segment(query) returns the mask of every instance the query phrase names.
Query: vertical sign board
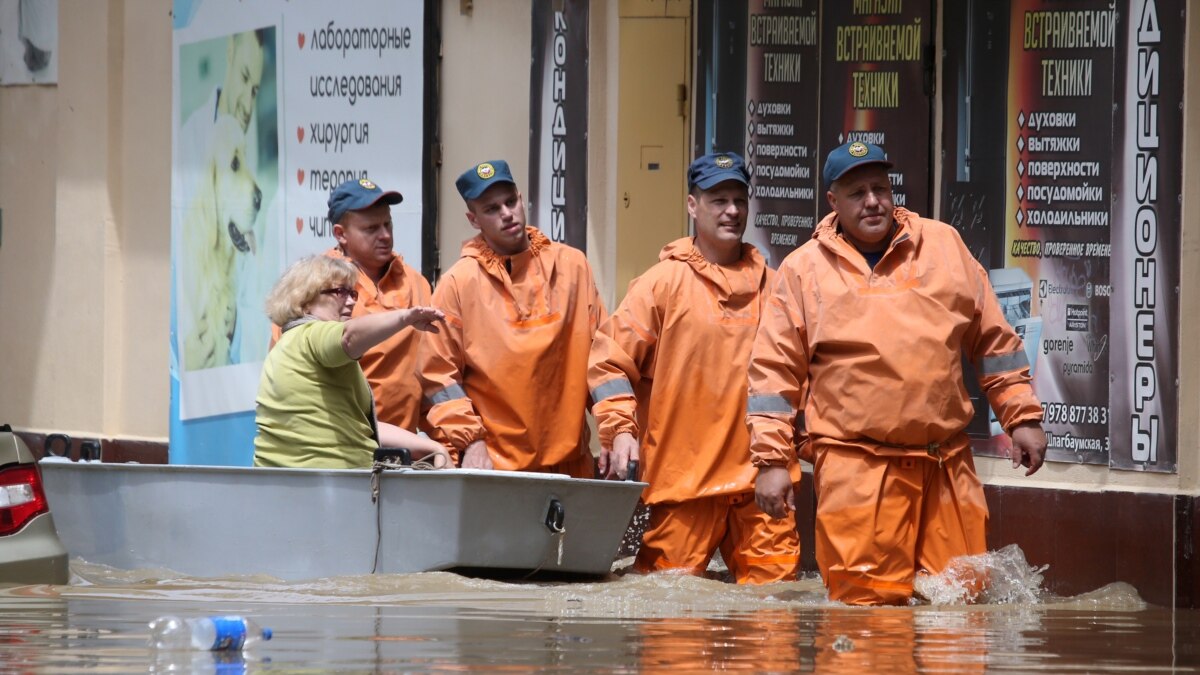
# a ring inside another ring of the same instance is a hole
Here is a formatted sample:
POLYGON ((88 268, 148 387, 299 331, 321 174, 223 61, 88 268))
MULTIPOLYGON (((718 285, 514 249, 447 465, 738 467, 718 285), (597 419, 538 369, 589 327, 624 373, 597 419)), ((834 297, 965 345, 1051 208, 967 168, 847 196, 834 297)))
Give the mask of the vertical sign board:
MULTIPOLYGON (((863 141, 881 146, 896 165, 891 171, 895 205, 924 214, 929 213, 930 97, 926 90, 926 59, 934 38, 930 3, 895 0, 851 0, 843 2, 824 2, 822 14, 822 48, 820 98, 820 165, 829 151, 844 142, 863 141)), ((827 202, 823 198, 818 201, 819 215, 830 212, 827 202)))
POLYGON ((1109 279, 1113 112, 1112 108, 1118 13, 1108 0, 1076 1, 1066 5, 1048 0, 1013 0, 1011 5, 1006 148, 1005 232, 1009 243, 1005 270, 992 270, 993 282, 1010 322, 1024 335, 1037 393, 1044 406, 1049 458, 1066 461, 1108 462, 1109 279))
POLYGON ((786 255, 809 239, 815 226, 818 200, 823 200, 823 191, 819 189, 819 162, 817 150, 817 107, 811 103, 820 78, 820 20, 818 0, 779 3, 768 0, 751 0, 749 4, 746 100, 746 136, 745 159, 753 179, 746 240, 757 247, 772 267, 777 267, 786 255))
POLYGON ((531 121, 529 166, 531 223, 541 229, 550 239, 586 251, 587 217, 588 0, 532 0, 532 46, 530 100, 531 121))
POLYGON ((1184 26, 1185 0, 1129 0, 1118 29, 1120 67, 1116 85, 1114 146, 1110 324, 1111 345, 1109 394, 1111 445, 1110 465, 1118 468, 1173 472, 1177 466, 1179 311, 1183 139, 1184 26))
POLYGON ((404 194, 404 202, 392 208, 396 250, 418 269, 421 264, 423 108, 423 0, 368 0, 337 7, 314 1, 174 0, 172 225, 171 386, 170 462, 175 463, 248 465, 253 457, 254 401, 271 331, 262 302, 286 264, 302 256, 323 252, 336 244, 326 215, 328 191, 344 180, 366 178, 404 194))

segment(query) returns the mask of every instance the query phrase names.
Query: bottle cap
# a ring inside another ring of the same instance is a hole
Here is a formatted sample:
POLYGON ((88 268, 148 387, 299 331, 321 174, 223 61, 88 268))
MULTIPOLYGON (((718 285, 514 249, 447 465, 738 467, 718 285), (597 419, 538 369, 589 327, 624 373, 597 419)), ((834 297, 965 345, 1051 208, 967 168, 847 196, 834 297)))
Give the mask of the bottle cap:
POLYGON ((262 638, 265 642, 271 639, 273 635, 272 629, 268 628, 262 628, 262 638))

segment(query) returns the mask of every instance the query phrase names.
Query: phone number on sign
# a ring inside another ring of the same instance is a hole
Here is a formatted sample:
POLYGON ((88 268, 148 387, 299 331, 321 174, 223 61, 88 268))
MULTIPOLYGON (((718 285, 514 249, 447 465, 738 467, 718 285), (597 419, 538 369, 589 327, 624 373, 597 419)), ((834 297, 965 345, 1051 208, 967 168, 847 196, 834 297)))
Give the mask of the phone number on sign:
POLYGON ((1043 402, 1044 423, 1051 424, 1098 424, 1103 425, 1108 423, 1108 410, 1107 406, 1081 405, 1075 405, 1051 402, 1043 402))

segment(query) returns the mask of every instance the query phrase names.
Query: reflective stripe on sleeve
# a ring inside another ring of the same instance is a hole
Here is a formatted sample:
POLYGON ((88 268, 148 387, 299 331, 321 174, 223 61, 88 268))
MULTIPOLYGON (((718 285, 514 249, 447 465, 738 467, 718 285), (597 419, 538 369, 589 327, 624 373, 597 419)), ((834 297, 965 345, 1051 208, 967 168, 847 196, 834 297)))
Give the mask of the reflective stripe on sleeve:
POLYGON ((627 379, 623 378, 616 378, 600 385, 591 391, 591 395, 593 402, 598 402, 619 395, 633 395, 634 393, 631 385, 627 379))
POLYGON ((456 383, 447 386, 441 390, 434 393, 428 399, 431 405, 436 405, 458 399, 463 399, 467 397, 461 385, 456 383))
POLYGON ((1019 351, 997 356, 988 356, 983 358, 981 364, 983 374, 988 375, 1015 370, 1029 366, 1028 359, 1024 350, 1019 351))
POLYGON ((780 395, 776 394, 753 394, 748 397, 747 408, 748 414, 793 414, 795 411, 787 399, 780 395))

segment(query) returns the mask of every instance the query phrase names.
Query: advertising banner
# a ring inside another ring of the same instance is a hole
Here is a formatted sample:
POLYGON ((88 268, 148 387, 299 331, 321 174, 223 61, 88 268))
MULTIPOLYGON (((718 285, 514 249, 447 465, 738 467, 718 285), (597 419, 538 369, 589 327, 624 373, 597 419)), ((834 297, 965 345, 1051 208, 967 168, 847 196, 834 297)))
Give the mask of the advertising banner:
POLYGON ((799 0, 793 3, 772 3, 765 0, 751 0, 749 4, 746 92, 746 138, 745 159, 752 178, 752 192, 745 240, 756 245, 771 267, 777 267, 785 256, 810 238, 816 222, 818 201, 824 201, 824 191, 820 189, 817 131, 817 106, 812 105, 821 74, 819 0, 799 0))
MULTIPOLYGON (((858 1, 848 2, 824 2, 822 12, 822 33, 820 97, 820 163, 831 149, 845 142, 866 141, 882 147, 896 166, 890 171, 895 205, 923 214, 930 214, 930 129, 933 28, 931 3, 884 0, 858 1)), ((830 211, 825 198, 818 199, 818 218, 830 211)))
MULTIPOLYGON (((1080 0, 1066 5, 1048 0, 1011 0, 1001 13, 995 3, 972 0, 947 8, 943 184, 943 218, 955 226, 988 272, 1011 324, 1025 340, 1037 395, 1044 405, 1049 459, 1155 471, 1175 471, 1175 435, 1180 221, 1183 51, 1183 2, 1080 0), (1006 81, 1007 100, 1000 106, 987 82, 1006 81)), ((996 455, 1007 452, 1000 428, 975 387, 977 418, 971 429, 976 453, 996 455)))
POLYGON ((1043 403, 1050 458, 1073 461, 1108 462, 1109 277, 1113 115, 1111 104, 1097 105, 1097 101, 1112 102, 1118 13, 1107 0, 1074 1, 1069 8, 1046 0, 1015 0, 1011 3, 1006 148, 1005 228, 1008 254, 1002 274, 1009 281, 1005 291, 997 288, 1011 323, 1024 332, 1037 394, 1043 403))
POLYGON ((366 178, 405 197, 393 210, 395 248, 413 267, 421 268, 423 108, 424 90, 424 1, 367 0, 340 7, 314 1, 175 0, 174 9, 173 109, 171 374, 172 384, 170 462, 201 464, 249 464, 253 456, 254 399, 272 331, 262 301, 287 264, 303 256, 323 252, 336 244, 326 215, 328 192, 343 180, 366 178))
POLYGON ((532 214, 531 222, 553 240, 586 251, 587 217, 588 27, 589 0, 532 0, 531 118, 528 204, 532 214))

